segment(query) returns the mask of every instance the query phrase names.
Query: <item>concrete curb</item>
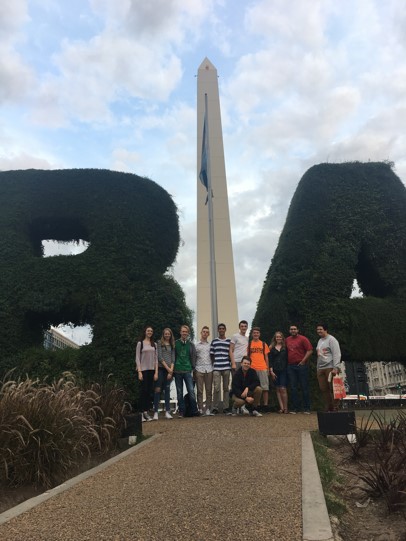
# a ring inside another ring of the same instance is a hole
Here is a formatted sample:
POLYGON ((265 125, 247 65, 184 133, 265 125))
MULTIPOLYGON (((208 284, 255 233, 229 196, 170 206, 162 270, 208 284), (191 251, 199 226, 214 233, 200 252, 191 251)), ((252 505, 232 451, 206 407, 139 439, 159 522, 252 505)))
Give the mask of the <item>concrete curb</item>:
POLYGON ((97 466, 84 472, 60 485, 37 496, 27 500, 16 506, 7 510, 0 514, 0 525, 1 525, 25 512, 30 510, 51 498, 71 488, 82 481, 104 470, 110 466, 132 454, 144 446, 152 442, 162 435, 160 434, 155 434, 142 442, 117 455, 97 466))
POLYGON ((334 539, 328 514, 318 468, 310 432, 302 432, 302 509, 303 531, 303 541, 334 541, 334 539))

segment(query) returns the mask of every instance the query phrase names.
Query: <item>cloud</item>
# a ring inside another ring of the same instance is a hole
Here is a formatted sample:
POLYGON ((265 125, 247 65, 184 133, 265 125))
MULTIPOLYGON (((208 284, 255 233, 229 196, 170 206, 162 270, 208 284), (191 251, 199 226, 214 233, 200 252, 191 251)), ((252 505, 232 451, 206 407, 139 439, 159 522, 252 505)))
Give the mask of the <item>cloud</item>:
POLYGON ((263 0, 263 1, 255 3, 247 10, 246 17, 246 26, 251 33, 258 35, 268 42, 273 43, 278 40, 291 43, 295 47, 299 49, 303 46, 307 47, 318 47, 322 46, 324 42, 322 9, 324 4, 324 0, 313 0, 310 8, 308 3, 298 0, 291 0, 288 4, 283 0, 263 0))
MULTIPOLYGON (((65 43, 54 59, 59 71, 58 75, 47 75, 41 84, 37 100, 37 108, 34 112, 33 119, 44 124, 49 124, 47 111, 52 111, 51 118, 58 119, 56 125, 67 125, 73 121, 99 124, 113 124, 115 120, 112 109, 118 104, 135 99, 165 101, 178 83, 182 73, 180 61, 176 56, 170 53, 161 53, 135 41, 122 36, 105 34, 94 38, 89 42, 65 43)), ((50 123, 55 124, 55 119, 50 123)))
POLYGON ((19 56, 5 46, 0 47, 0 79, 1 83, 0 88, 0 103, 10 103, 19 101, 28 94, 33 77, 30 69, 24 65, 19 56))
POLYGON ((114 161, 113 160, 112 169, 118 171, 131 172, 135 170, 140 160, 140 154, 137 152, 132 152, 124 148, 116 148, 113 152, 112 156, 114 161))
POLYGON ((104 21, 107 29, 131 34, 138 40, 153 40, 159 43, 172 43, 178 45, 183 45, 186 38, 195 35, 199 26, 211 11, 213 2, 209 0, 195 0, 191 2, 185 2, 181 0, 154 0, 154 2, 140 2, 136 0, 124 0, 120 2, 112 2, 108 0, 91 0, 90 4, 95 14, 99 15, 104 21))
POLYGON ((64 39, 60 48, 53 56, 54 71, 46 74, 42 79, 37 100, 37 107, 32 116, 35 122, 51 126, 68 126, 72 121, 99 124, 113 124, 121 107, 135 107, 137 100, 145 107, 154 102, 166 102, 180 83, 183 73, 182 62, 177 51, 191 46, 209 11, 210 4, 202 1, 186 4, 180 0, 159 0, 155 3, 127 1, 113 3, 105 0, 92 0, 91 5, 94 11, 103 22, 101 31, 86 39, 64 39))
POLYGON ((11 2, 0 2, 0 35, 1 41, 14 41, 19 33, 22 26, 25 23, 29 20, 27 0, 14 0, 11 2))
POLYGON ((0 2, 0 104, 17 102, 27 95, 33 81, 33 74, 31 69, 23 60, 20 54, 16 52, 15 45, 24 38, 22 31, 23 26, 28 20, 27 2, 23 0, 18 0, 11 2, 0 2))
POLYGON ((0 171, 17 170, 32 169, 30 168, 39 169, 53 169, 57 168, 57 164, 48 160, 48 159, 33 155, 23 152, 18 153, 5 156, 0 154, 0 171))

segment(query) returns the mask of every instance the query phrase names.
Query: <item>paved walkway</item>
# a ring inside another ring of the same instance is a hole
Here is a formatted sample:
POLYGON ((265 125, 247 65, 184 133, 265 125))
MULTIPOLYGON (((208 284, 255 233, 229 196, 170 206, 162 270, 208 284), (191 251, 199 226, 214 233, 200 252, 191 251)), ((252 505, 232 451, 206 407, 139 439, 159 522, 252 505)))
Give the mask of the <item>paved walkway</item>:
POLYGON ((196 540, 298 541, 302 539, 301 434, 303 430, 314 430, 317 426, 317 416, 268 414, 261 418, 220 416, 207 418, 163 420, 143 424, 145 434, 161 434, 158 438, 102 471, 23 514, 0 526, 0 539, 4 541, 55 540, 173 541, 196 540))

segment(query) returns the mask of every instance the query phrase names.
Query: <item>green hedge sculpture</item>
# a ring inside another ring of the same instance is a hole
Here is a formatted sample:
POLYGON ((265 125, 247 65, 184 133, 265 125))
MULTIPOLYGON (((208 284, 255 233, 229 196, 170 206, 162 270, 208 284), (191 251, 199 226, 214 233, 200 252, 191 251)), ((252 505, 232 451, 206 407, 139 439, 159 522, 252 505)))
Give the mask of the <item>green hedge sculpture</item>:
POLYGON ((315 326, 320 320, 328 323, 332 334, 340 340, 344 360, 365 361, 395 361, 406 363, 406 348, 404 336, 406 323, 406 189, 388 163, 356 163, 322 164, 311 167, 302 178, 292 200, 285 225, 263 287, 254 322, 262 327, 264 337, 269 339, 277 329, 287 332, 290 322, 296 322, 303 333, 316 342, 315 326), (350 298, 354 279, 358 279, 364 298, 350 298))
POLYGON ((173 278, 165 274, 175 260, 180 240, 177 209, 170 195, 153 181, 130 174, 91 169, 72 169, 55 171, 33 170, 0 172, 0 179, 0 368, 2 372, 16 365, 22 372, 29 371, 31 375, 57 375, 68 368, 77 371, 86 378, 97 379, 101 372, 106 375, 111 372, 117 381, 135 389, 134 357, 135 341, 144 324, 153 324, 157 337, 166 325, 177 331, 181 323, 191 323, 191 314, 185 303, 184 294, 173 278), (76 351, 49 352, 43 349, 43 333, 49 326, 68 322, 78 325, 89 324, 93 327, 93 343, 76 351), (44 238, 65 241, 84 239, 91 244, 86 251, 76 256, 58 256, 43 258, 41 242, 44 238))

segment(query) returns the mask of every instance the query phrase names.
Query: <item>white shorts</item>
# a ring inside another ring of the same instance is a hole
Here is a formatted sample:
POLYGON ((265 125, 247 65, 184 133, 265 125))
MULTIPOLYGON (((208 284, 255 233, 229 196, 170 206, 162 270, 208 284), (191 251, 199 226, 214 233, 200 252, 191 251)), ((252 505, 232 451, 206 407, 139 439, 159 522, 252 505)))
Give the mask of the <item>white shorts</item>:
POLYGON ((269 377, 268 370, 256 370, 260 383, 260 385, 263 391, 268 391, 269 389, 269 377))

